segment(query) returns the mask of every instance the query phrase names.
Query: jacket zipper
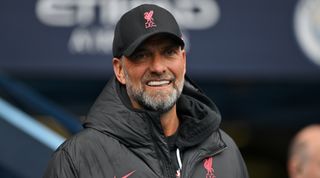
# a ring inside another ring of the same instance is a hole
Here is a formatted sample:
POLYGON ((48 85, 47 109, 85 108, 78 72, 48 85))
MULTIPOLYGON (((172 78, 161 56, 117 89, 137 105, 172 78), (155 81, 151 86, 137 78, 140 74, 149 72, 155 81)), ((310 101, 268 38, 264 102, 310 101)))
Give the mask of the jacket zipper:
MULTIPOLYGON (((165 178, 174 178, 175 175, 171 175, 172 172, 170 171, 171 169, 170 164, 165 155, 161 155, 163 154, 161 150, 160 150, 161 148, 157 146, 159 144, 157 143, 156 143, 155 139, 153 139, 153 143, 155 150, 156 153, 158 158, 159 158, 159 164, 160 164, 162 168, 160 168, 162 173, 165 178)), ((157 137, 156 134, 152 129, 156 129, 156 127, 154 123, 151 123, 154 121, 151 121, 153 116, 152 116, 148 113, 147 113, 150 129, 150 133, 151 133, 153 138, 155 138, 157 137)), ((160 131, 161 136, 160 136, 163 140, 164 136, 164 135, 162 131, 160 131)), ((166 144, 166 149, 168 150, 166 144)), ((158 116, 157 116, 157 117, 161 118, 158 116)))

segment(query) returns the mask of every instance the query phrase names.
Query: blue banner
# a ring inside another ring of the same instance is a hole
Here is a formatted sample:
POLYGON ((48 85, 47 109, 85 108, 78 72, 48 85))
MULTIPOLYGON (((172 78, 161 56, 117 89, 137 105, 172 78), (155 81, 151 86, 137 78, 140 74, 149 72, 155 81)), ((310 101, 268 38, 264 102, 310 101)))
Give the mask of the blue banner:
POLYGON ((320 6, 319 0, 310 1, 306 0, 281 1, 273 0, 260 0, 226 1, 212 0, 126 0, 31 0, 27 1, 9 0, 3 0, 0 7, 0 70, 18 75, 63 77, 88 78, 104 78, 112 73, 112 56, 111 51, 114 27, 117 21, 124 12, 144 2, 159 4, 172 12, 182 28, 187 45, 188 55, 188 73, 192 76, 213 79, 269 79, 273 80, 284 79, 320 80, 320 6))

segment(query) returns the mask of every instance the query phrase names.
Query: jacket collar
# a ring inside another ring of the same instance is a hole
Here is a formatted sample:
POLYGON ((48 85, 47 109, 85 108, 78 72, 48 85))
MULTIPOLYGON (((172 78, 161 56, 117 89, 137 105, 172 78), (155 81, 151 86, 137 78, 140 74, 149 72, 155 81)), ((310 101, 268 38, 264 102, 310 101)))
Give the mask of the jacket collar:
MULTIPOLYGON (((83 124, 85 128, 92 128, 115 138, 128 147, 147 147, 152 145, 155 139, 163 139, 162 129, 160 123, 160 116, 158 113, 150 111, 133 109, 130 104, 130 101, 124 86, 122 85, 113 77, 108 83, 92 107, 86 119, 83 124)), ((186 77, 186 81, 184 87, 183 92, 177 103, 177 109, 178 115, 181 120, 181 124, 178 132, 177 145, 180 149, 183 149, 197 145, 208 139, 210 135, 214 134, 216 138, 211 140, 215 142, 220 142, 221 140, 218 131, 221 119, 219 112, 216 106, 208 97, 204 95, 198 87, 192 83, 190 79, 186 77)), ((163 140, 155 140, 157 141, 163 142, 163 140)))

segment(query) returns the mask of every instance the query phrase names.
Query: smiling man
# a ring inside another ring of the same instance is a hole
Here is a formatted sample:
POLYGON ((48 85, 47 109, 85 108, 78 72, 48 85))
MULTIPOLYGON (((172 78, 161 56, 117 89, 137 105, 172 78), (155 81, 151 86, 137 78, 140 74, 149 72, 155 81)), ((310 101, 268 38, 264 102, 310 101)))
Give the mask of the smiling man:
POLYGON ((184 43, 180 29, 175 19, 170 12, 156 5, 144 4, 133 9, 123 15, 116 25, 113 46, 113 67, 115 75, 108 83, 92 107, 84 123, 85 129, 65 142, 55 153, 44 176, 49 177, 113 178, 117 177, 144 178, 154 177, 165 178, 247 178, 248 174, 240 152, 231 138, 219 128, 221 117, 214 103, 192 83, 186 75, 186 53, 184 49, 184 43))
POLYGON ((127 57, 123 56, 120 58, 114 58, 113 62, 116 75, 118 80, 125 85, 129 96, 134 107, 141 108, 143 106, 156 111, 169 111, 180 95, 183 87, 186 64, 186 59, 185 52, 179 44, 168 36, 168 34, 164 34, 160 35, 155 35, 146 40, 134 53, 127 57))

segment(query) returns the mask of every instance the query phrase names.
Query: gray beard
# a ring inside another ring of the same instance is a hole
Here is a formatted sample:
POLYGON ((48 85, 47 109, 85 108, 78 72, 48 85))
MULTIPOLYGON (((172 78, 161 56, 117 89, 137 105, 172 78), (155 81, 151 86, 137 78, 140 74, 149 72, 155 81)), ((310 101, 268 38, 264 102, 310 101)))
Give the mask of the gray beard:
POLYGON ((126 86, 128 94, 134 99, 144 108, 152 111, 156 111, 161 113, 165 113, 169 111, 176 103, 181 94, 183 86, 184 81, 182 81, 180 86, 174 86, 174 88, 173 92, 168 95, 170 96, 162 96, 160 95, 165 95, 165 93, 161 93, 161 91, 154 96, 149 95, 141 89, 135 89, 130 85, 127 84, 126 86))
POLYGON ((182 88, 180 91, 179 89, 175 87, 175 88, 172 93, 171 93, 167 96, 159 96, 161 95, 165 95, 164 93, 160 93, 155 96, 151 96, 147 94, 147 93, 140 90, 141 91, 133 91, 131 87, 127 87, 128 92, 130 89, 131 91, 127 93, 131 93, 131 95, 140 105, 146 109, 159 112, 161 113, 165 113, 169 111, 176 103, 181 94, 182 88))
POLYGON ((176 103, 182 92, 183 87, 184 83, 184 78, 179 85, 175 84, 174 83, 174 88, 173 92, 169 94, 163 93, 162 94, 160 90, 156 95, 152 96, 149 95, 145 92, 144 92, 142 88, 134 88, 130 79, 129 78, 126 70, 124 70, 125 75, 127 83, 126 86, 127 92, 130 97, 138 102, 140 106, 141 106, 146 109, 157 112, 164 113, 168 112, 176 103))

